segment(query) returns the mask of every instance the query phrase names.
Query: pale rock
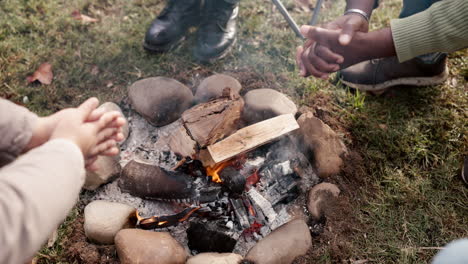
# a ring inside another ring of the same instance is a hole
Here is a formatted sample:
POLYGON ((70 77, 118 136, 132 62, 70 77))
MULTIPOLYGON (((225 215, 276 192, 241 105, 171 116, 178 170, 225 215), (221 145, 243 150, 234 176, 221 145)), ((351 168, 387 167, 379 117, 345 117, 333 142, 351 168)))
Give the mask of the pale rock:
POLYGON ((176 80, 164 77, 153 77, 137 81, 128 88, 129 99, 133 108, 153 125, 158 127, 167 125, 175 121, 180 118, 182 113, 192 105, 194 97, 190 89, 186 86, 176 80))
MULTIPOLYGON (((125 117, 122 110, 121 109, 118 105, 112 102, 107 102, 102 104, 97 108, 99 109, 103 109, 107 112, 113 111, 117 111, 121 113, 123 117, 125 117)), ((126 123, 122 128, 122 132, 124 136, 124 141, 127 139, 130 131, 129 130, 129 125, 127 121, 126 123)))
POLYGON ((231 253, 202 253, 190 258, 189 258, 186 264, 238 264, 242 261, 243 257, 237 254, 231 253))
POLYGON ((312 151, 314 155, 315 163, 318 173, 320 177, 327 177, 339 173, 343 164, 342 158, 347 152, 346 147, 338 135, 326 124, 314 116, 312 112, 304 113, 299 117, 298 121, 300 128, 300 137, 304 143, 300 145, 306 147, 308 151, 312 151))
POLYGON ((196 91, 195 96, 195 101, 198 103, 207 102, 213 99, 217 99, 223 95, 223 90, 226 88, 230 88, 231 95, 237 95, 238 97, 240 91, 242 87, 238 80, 230 76, 223 74, 216 74, 206 78, 201 82, 196 91))
POLYGON ((94 171, 87 171, 86 174, 85 184, 84 184, 83 188, 87 190, 94 190, 98 188, 98 187, 111 181, 119 176, 121 170, 121 166, 119 162, 120 158, 117 154, 117 156, 99 156, 95 162, 96 170, 94 171))
POLYGON ((271 89, 256 89, 248 92, 244 97, 245 105, 243 113, 243 119, 250 123, 254 123, 262 121, 280 115, 287 114, 291 114, 295 115, 297 111, 297 108, 294 102, 285 95, 275 90, 271 89))
POLYGON ((339 196, 340 192, 339 188, 335 185, 330 183, 321 183, 314 186, 309 192, 307 208, 313 219, 317 221, 323 216, 324 210, 324 206, 326 206, 326 202, 330 200, 339 196))
POLYGON ((297 219, 287 223, 275 230, 270 234, 261 240, 247 253, 246 260, 252 261, 256 264, 289 264, 293 262, 295 258, 304 255, 312 245, 312 241, 309 229, 305 221, 301 219, 297 219))
POLYGON ((84 228, 86 237, 92 242, 99 244, 114 244, 114 238, 119 231, 125 228, 133 228, 135 225, 135 208, 124 204, 99 200, 92 202, 85 207, 84 214, 84 228))
POLYGON ((119 258, 122 264, 186 264, 187 254, 184 248, 167 232, 157 232, 133 229, 124 229, 119 232, 115 238, 115 244, 119 258))

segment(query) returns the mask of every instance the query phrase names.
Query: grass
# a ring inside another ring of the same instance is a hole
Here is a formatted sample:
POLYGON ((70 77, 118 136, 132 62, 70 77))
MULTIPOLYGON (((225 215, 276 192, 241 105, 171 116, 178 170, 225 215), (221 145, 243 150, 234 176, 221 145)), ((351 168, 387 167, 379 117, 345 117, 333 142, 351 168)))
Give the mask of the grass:
MULTIPOLYGON (((365 184, 353 186, 355 198, 352 203, 357 221, 367 228, 349 238, 351 253, 346 259, 366 259, 376 263, 427 263, 437 251, 424 247, 440 247, 454 239, 468 236, 466 225, 468 202, 467 189, 458 177, 463 158, 468 155, 467 111, 468 93, 466 80, 468 71, 467 50, 450 55, 450 81, 443 86, 416 88, 402 87, 386 96, 374 97, 359 93, 353 93, 324 81, 297 77, 293 53, 299 42, 278 13, 272 9, 270 1, 260 0, 241 2, 239 42, 231 56, 210 66, 200 66, 192 59, 191 50, 194 39, 192 34, 186 43, 169 54, 155 55, 144 52, 141 45, 145 30, 153 18, 163 7, 162 1, 138 0, 78 0, 74 1, 52 0, 2 0, 0 6, 0 95, 20 103, 27 97, 29 101, 26 106, 42 115, 49 114, 64 107, 75 106, 89 96, 96 96, 104 101, 119 101, 126 95, 126 87, 138 79, 153 76, 166 76, 175 78, 193 87, 205 76, 217 72, 227 72, 239 78, 244 86, 251 88, 271 87, 286 93, 303 105, 313 105, 317 96, 326 94, 335 110, 332 114, 348 132, 344 138, 349 147, 357 151, 363 158, 363 169, 358 176, 365 184), (52 64, 55 77, 51 86, 28 85, 24 79, 46 60, 52 64), (72 18, 71 13, 76 10, 100 20, 96 23, 85 24, 72 18)), ((397 16, 401 5, 400 1, 386 0, 373 16, 371 27, 375 29, 388 25, 389 18, 397 16)), ((56 258, 65 263, 60 257, 63 250, 60 242, 68 233, 66 222, 60 230, 58 243, 51 249, 45 249, 40 253, 53 258, 41 257, 42 262, 55 263, 56 258)), ((328 20, 342 13, 344 1, 327 1, 321 19, 328 20)), ((298 22, 304 24, 311 15, 294 7, 294 0, 284 1, 298 22)), ((319 263, 338 262, 331 247, 321 258, 313 261, 319 263)), ((68 221, 72 221, 77 214, 75 210, 68 221)))

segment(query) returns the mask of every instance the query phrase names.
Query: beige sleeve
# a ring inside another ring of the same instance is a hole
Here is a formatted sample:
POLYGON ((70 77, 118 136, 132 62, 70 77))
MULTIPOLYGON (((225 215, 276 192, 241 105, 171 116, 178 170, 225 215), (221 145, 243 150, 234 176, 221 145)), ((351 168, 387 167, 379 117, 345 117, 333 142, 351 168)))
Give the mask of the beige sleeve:
POLYGON ((36 115, 25 108, 17 105, 4 99, 0 98, 0 167, 15 159, 29 142, 32 136, 33 128, 38 118, 36 115))
POLYGON ((468 0, 445 0, 433 4, 429 9, 406 18, 391 20, 391 27, 393 39, 398 58, 401 63, 417 56, 434 52, 451 52, 468 47, 468 0))
POLYGON ((75 204, 84 181, 84 161, 81 151, 74 143, 61 139, 56 139, 30 151, 5 167, 0 169, 0 264, 13 264, 24 263, 33 257, 50 235, 66 217, 69 212, 75 204))

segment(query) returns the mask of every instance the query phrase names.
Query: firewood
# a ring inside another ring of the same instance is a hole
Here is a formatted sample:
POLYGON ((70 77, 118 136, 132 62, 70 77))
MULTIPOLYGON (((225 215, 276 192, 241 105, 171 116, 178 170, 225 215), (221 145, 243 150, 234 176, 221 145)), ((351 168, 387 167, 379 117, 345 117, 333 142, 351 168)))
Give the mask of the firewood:
POLYGON ((241 129, 223 140, 211 145, 207 148, 212 160, 216 163, 219 163, 251 150, 276 139, 299 128, 299 126, 292 113, 275 117, 252 125, 241 129))
POLYGON ((236 131, 241 118, 241 114, 244 104, 243 100, 240 98, 235 99, 227 98, 218 99, 197 105, 183 113, 182 118, 187 129, 192 137, 198 144, 201 149, 216 142, 221 139, 222 139, 236 131))
POLYGON ((162 135, 156 143, 156 148, 161 149, 166 146, 173 152, 183 157, 193 157, 196 153, 196 142, 191 138, 183 124, 182 120, 177 120, 176 127, 172 130, 170 134, 162 135))

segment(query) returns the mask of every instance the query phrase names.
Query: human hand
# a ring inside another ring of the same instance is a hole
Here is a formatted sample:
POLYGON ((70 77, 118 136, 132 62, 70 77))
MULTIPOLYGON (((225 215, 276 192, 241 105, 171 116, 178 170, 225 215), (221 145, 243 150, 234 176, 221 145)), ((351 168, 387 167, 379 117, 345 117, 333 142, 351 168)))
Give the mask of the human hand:
MULTIPOLYGON (((315 68, 309 68, 311 73, 307 74, 304 68, 300 66, 301 75, 305 77, 309 75, 324 79, 327 79, 329 73, 334 72, 340 69, 339 64, 343 63, 344 59, 341 55, 334 52, 329 47, 318 43, 309 37, 304 46, 298 47, 296 57, 302 57, 305 50, 309 53, 305 55, 314 67, 315 68)), ((340 30, 339 34, 337 37, 339 44, 345 46, 351 43, 353 38, 357 32, 361 32, 365 33, 368 32, 369 26, 368 21, 360 15, 351 13, 351 14, 344 15, 331 22, 327 23, 323 28, 333 30, 340 30)), ((307 36, 303 31, 303 35, 307 38, 307 36)))
POLYGON ((119 151, 115 144, 123 139, 123 135, 121 129, 126 122, 119 112, 109 112, 105 113, 100 111, 96 111, 99 101, 95 98, 91 98, 78 107, 64 110, 61 114, 61 118, 57 121, 56 125, 51 134, 50 139, 60 138, 69 140, 73 142, 79 147, 83 154, 86 161, 87 168, 93 169, 93 164, 98 155, 116 155, 119 151))

